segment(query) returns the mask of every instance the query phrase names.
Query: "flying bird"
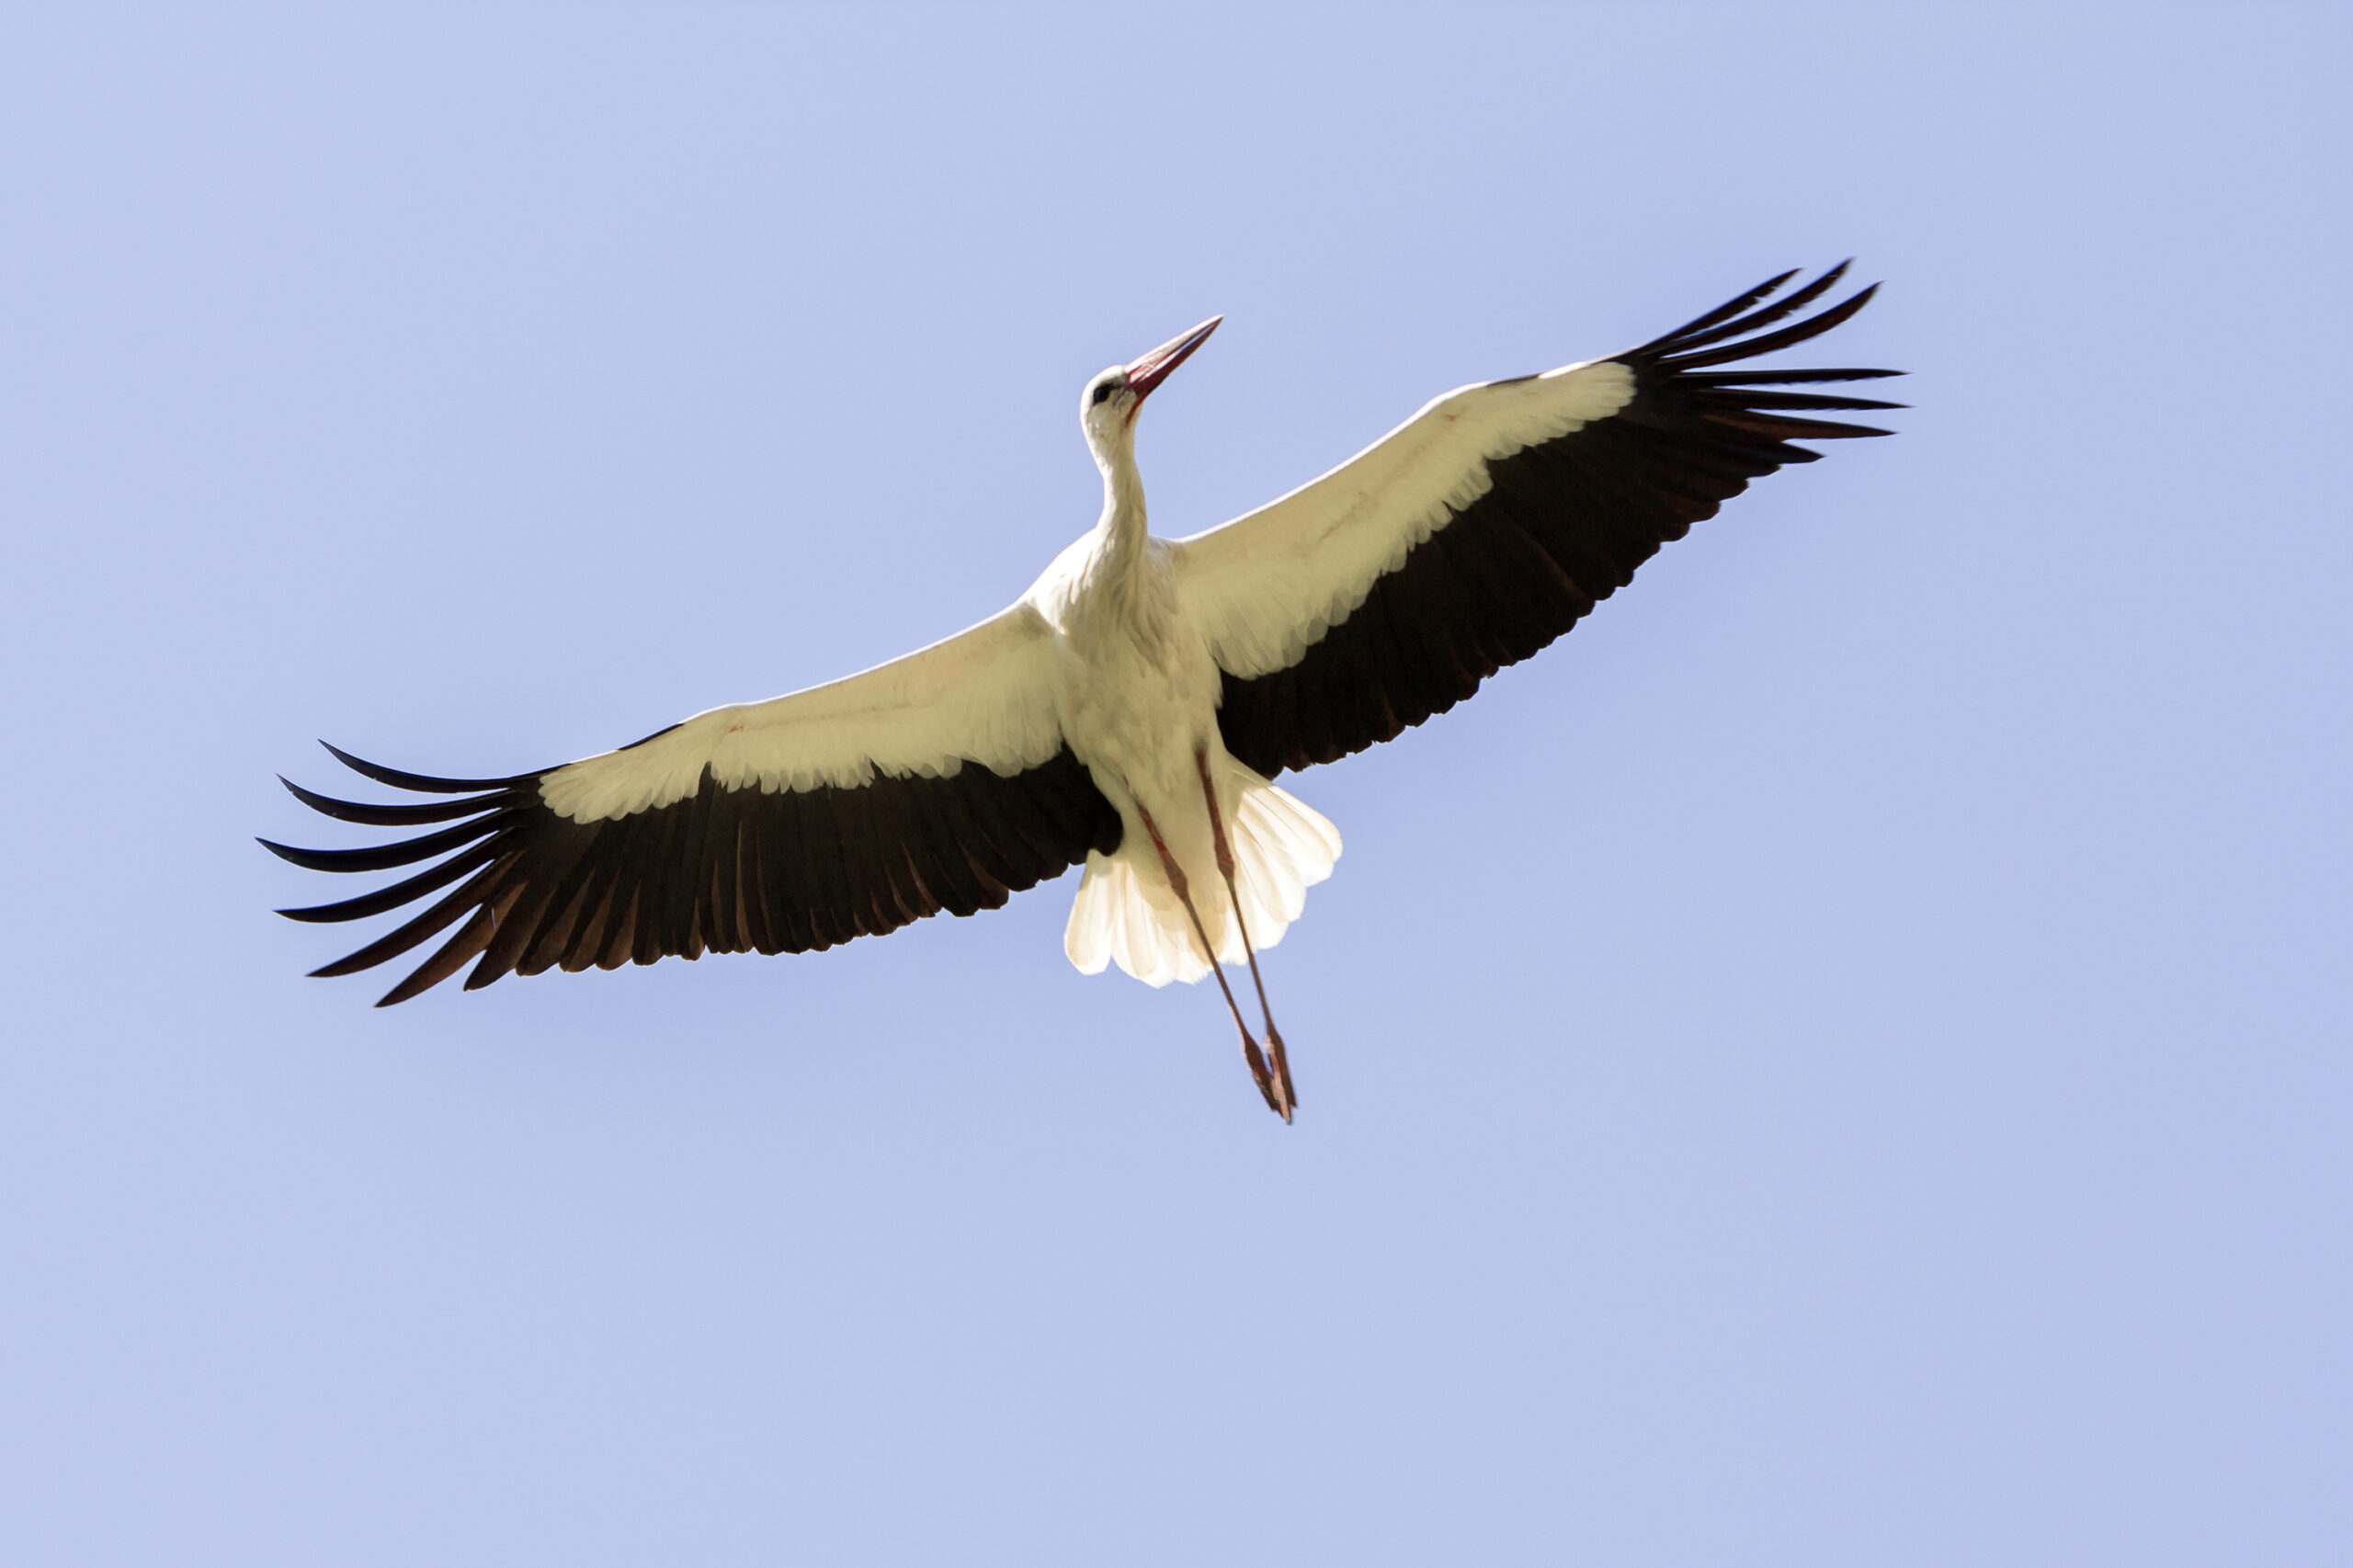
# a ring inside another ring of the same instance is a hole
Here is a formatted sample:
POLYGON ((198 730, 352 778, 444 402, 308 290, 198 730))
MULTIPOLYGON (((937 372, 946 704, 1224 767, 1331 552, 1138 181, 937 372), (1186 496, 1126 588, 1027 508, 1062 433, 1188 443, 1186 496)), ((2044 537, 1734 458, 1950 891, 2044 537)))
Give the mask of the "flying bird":
POLYGON ((966 916, 1083 863, 1064 949, 1082 972, 1118 967, 1151 985, 1217 978, 1256 1090, 1287 1123, 1299 1103, 1286 1049, 1268 1009, 1257 954, 1277 943, 1342 852, 1334 825, 1272 780, 1389 740, 1471 696, 1487 676, 1541 650, 1752 480, 1821 454, 1791 443, 1890 433, 1821 415, 1902 406, 1837 392, 1779 390, 1899 374, 1863 369, 1725 369, 1816 337, 1857 313, 1877 285, 1784 326, 1844 277, 1846 263, 1787 294, 1788 273, 1623 354, 1445 393, 1348 462, 1234 522, 1177 540, 1152 536, 1133 448, 1139 410, 1222 318, 1091 378, 1081 393, 1081 428, 1104 481, 1101 516, 1009 608, 955 636, 856 676, 766 701, 715 708, 624 747, 561 766, 499 778, 449 778, 396 770, 327 748, 356 772, 392 789, 447 799, 393 805, 343 801, 281 780, 304 804, 348 823, 433 830, 378 846, 315 851, 261 841, 279 857, 314 871, 369 872, 446 859, 371 893, 280 914, 306 923, 352 921, 432 901, 391 932, 313 973, 335 977, 375 967, 458 927, 378 1004, 404 1002, 472 964, 466 990, 504 977, 722 951, 801 952, 891 931, 942 910, 966 916), (1222 966, 1247 967, 1266 1043, 1254 1034, 1222 966))

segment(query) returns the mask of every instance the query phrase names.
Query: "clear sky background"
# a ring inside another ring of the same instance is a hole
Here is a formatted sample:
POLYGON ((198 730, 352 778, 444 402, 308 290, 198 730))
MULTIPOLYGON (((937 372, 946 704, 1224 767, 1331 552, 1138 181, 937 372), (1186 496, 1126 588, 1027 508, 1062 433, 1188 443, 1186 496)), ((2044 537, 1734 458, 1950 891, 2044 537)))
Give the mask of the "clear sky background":
POLYGON ((0 1558, 14 1563, 2314 1564, 2353 1561, 2353 909, 2347 452, 2353 23, 2347 10, 1747 6, 1531 10, 13 9, 0 14, 0 633, 7 998, 0 1068, 0 1558), (801 959, 713 958, 369 1006, 387 980, 305 981, 347 938, 267 913, 350 891, 268 858, 250 835, 343 844, 271 778, 366 794, 313 740, 424 771, 500 775, 607 748, 700 709, 848 674, 1008 603, 1098 506, 1074 415, 1082 380, 1216 311, 1228 324, 1150 405, 1140 450, 1159 529, 1190 533, 1313 477, 1446 388, 1624 348, 1781 269, 1853 254, 1883 297, 1811 359, 1904 367, 1903 433, 1765 482, 1541 657, 1399 744, 1288 781, 1347 835, 1347 857, 1267 967, 1306 1108, 1288 1131, 1257 1104, 1213 992, 1075 975, 1059 950, 1073 878, 992 914, 801 959))

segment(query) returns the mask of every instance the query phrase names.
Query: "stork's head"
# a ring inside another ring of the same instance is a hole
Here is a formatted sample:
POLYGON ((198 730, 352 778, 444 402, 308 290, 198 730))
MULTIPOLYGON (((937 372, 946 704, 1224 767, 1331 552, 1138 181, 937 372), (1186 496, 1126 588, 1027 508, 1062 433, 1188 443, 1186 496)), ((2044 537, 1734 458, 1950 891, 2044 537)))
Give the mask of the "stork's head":
POLYGON ((1101 459, 1126 449, 1131 441, 1134 421, 1144 399, 1215 330, 1222 320, 1216 316, 1126 365, 1110 367, 1088 381, 1082 395, 1082 424, 1090 446, 1101 459))

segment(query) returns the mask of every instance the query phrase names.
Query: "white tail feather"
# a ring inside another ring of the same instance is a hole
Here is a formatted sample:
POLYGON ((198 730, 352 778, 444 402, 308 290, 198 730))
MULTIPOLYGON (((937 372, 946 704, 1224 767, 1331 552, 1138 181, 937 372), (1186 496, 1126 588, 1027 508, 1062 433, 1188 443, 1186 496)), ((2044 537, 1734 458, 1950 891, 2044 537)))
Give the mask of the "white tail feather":
MULTIPOLYGON (((1176 980, 1195 983, 1211 971, 1185 909, 1170 889, 1147 835, 1132 832, 1112 857, 1090 852, 1066 930, 1065 953, 1083 973, 1099 973, 1111 963, 1155 988, 1176 980)), ((1251 943, 1257 949, 1273 948, 1303 910, 1307 888, 1328 878, 1342 849, 1340 835, 1327 819, 1247 767, 1227 757, 1222 796, 1229 803, 1226 825, 1235 858, 1235 885, 1251 943)), ((1185 858, 1199 912, 1222 962, 1239 963, 1246 955, 1212 860, 1196 869, 1185 858)), ((1205 831, 1199 848, 1210 853, 1205 831)))

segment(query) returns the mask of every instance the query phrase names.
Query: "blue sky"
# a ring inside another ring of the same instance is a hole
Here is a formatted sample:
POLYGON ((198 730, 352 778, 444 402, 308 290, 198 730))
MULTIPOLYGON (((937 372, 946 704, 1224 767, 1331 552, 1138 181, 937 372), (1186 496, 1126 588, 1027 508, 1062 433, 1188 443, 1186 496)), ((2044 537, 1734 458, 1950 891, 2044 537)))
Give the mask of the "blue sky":
POLYGON ((0 13, 0 532, 11 994, 0 1096, 0 1558, 31 1563, 2326 1563, 2353 1555, 2353 1183, 2347 628, 2347 16, 2342 8, 1653 6, 1539 9, 15 8, 0 13), (250 837, 323 838, 271 775, 343 788, 313 736, 425 771, 504 774, 602 749, 698 710, 859 669, 997 609, 1094 517, 1097 486, 1072 415, 1083 379, 1218 311, 1227 324, 1152 403, 1140 445, 1157 528, 1190 533, 1312 477, 1445 388, 1626 347, 1774 272, 1853 255, 1886 291, 1822 357, 1909 369, 1901 435, 1774 478, 1670 550, 1565 642, 1399 744, 1287 782, 1340 825, 1347 854, 1267 968, 1305 1105, 1289 1131, 1256 1104, 1213 993, 1074 974, 1058 941, 1072 884, 824 955, 543 977, 373 1012, 376 982, 301 979, 341 947, 267 912, 322 893, 250 837))

